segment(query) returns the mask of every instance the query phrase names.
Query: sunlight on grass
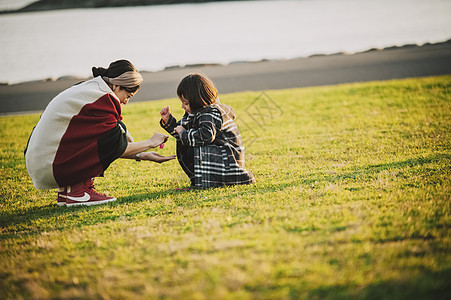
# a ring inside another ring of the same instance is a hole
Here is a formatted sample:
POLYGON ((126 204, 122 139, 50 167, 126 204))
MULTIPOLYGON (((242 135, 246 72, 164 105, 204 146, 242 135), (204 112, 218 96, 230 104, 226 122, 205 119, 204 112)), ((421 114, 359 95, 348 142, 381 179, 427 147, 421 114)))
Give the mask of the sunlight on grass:
MULTIPOLYGON (((450 206, 451 76, 321 87, 220 95, 221 102, 234 107, 246 148, 246 167, 255 174, 257 184, 187 192, 177 190, 190 185, 176 161, 160 164, 122 160, 114 161, 103 177, 96 180, 97 189, 118 197, 116 202, 100 206, 67 208, 56 206, 56 191, 35 191, 25 168, 23 153, 30 132, 39 119, 39 115, 0 117, 0 162, 1 166, 0 207, 0 286, 3 298, 78 298, 277 299, 408 299, 417 298, 444 299, 449 296, 450 260, 450 206)), ((124 108, 124 121, 136 140, 143 140, 162 130, 158 125, 160 108, 169 104, 175 116, 180 117, 182 112, 177 98, 159 101, 132 103, 124 108)), ((163 155, 175 154, 175 140, 170 138, 164 149, 154 150, 163 155)))

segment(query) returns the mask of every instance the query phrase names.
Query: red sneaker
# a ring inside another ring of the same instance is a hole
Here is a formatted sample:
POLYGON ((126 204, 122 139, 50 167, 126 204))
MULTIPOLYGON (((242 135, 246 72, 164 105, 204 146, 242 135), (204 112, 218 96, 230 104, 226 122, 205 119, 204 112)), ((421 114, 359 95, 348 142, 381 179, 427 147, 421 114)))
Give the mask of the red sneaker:
POLYGON ((67 188, 67 193, 66 206, 85 205, 94 205, 101 204, 117 200, 116 198, 107 196, 98 192, 94 189, 93 180, 88 178, 86 181, 76 185, 67 188))
POLYGON ((57 200, 57 204, 58 206, 62 206, 66 205, 67 192, 66 187, 61 187, 59 188, 58 189, 57 200))

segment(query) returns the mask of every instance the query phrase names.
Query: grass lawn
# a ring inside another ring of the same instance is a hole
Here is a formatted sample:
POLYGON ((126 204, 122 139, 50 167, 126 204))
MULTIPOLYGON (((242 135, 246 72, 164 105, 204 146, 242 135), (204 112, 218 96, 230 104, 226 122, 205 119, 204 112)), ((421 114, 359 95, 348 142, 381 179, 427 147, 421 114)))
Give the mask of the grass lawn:
MULTIPOLYGON (((246 166, 256 176, 257 184, 197 191, 180 191, 190 183, 175 160, 164 164, 119 160, 113 163, 102 178, 96 179, 96 189, 118 197, 117 202, 91 207, 56 207, 56 190, 35 190, 25 168, 23 153, 30 132, 39 119, 39 115, 0 117, 0 299, 37 298, 180 299, 451 299, 450 181, 451 139, 451 76, 351 84, 335 86, 253 92, 222 95, 221 101, 234 107, 246 148, 246 166)), ((160 108, 169 104, 176 117, 183 115, 177 99, 150 102, 132 103, 124 108, 124 121, 136 140, 146 139, 156 131, 164 132, 158 125, 160 108)), ((175 142, 172 137, 164 149, 154 150, 164 155, 175 154, 175 142)))

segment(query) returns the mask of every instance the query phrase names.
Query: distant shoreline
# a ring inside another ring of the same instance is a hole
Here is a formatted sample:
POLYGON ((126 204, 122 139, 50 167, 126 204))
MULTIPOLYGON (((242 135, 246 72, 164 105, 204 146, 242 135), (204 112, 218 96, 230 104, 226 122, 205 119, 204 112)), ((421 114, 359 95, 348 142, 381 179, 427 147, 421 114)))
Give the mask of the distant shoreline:
MULTIPOLYGON (((387 80, 444 75, 451 75, 451 40, 442 43, 418 45, 406 45, 398 47, 390 47, 382 49, 372 49, 351 55, 344 53, 329 55, 313 55, 308 57, 285 60, 265 60, 257 62, 244 62, 225 65, 210 64, 173 67, 157 72, 146 72, 141 70, 144 80, 139 92, 133 97, 132 102, 156 100, 176 97, 175 90, 181 78, 192 72, 200 72, 209 76, 213 81, 221 94, 249 91, 268 91, 272 90, 316 86, 332 85, 348 83, 387 80)), ((0 85, 0 115, 25 114, 41 112, 56 95, 76 83, 89 78, 73 78, 67 76, 54 81, 37 81, 11 85, 0 85)))
MULTIPOLYGON (((156 71, 144 70, 140 69, 139 71, 144 74, 149 73, 155 73, 173 70, 179 70, 210 67, 225 67, 233 65, 246 64, 255 64, 265 62, 280 62, 285 61, 287 62, 300 59, 331 56, 346 55, 353 55, 372 52, 399 49, 417 48, 426 46, 437 45, 451 44, 451 38, 446 41, 435 43, 426 43, 421 45, 415 44, 406 44, 399 46, 393 46, 381 48, 372 48, 359 52, 352 53, 344 52, 340 52, 329 54, 322 54, 320 53, 307 56, 301 56, 289 59, 263 59, 255 61, 235 61, 225 64, 210 62, 212 63, 201 63, 181 65, 176 65, 166 66, 164 69, 156 71)), ((56 78, 45 78, 27 81, 24 81, 11 84, 7 82, 0 82, 0 86, 11 86, 30 83, 49 82, 65 81, 70 80, 80 81, 89 79, 89 77, 76 76, 69 74, 56 78)))
MULTIPOLYGON (((229 2, 244 1, 242 0, 190 0, 186 1, 176 0, 41 0, 30 4, 22 8, 13 10, 6 10, 0 11, 0 14, 10 14, 17 13, 38 12, 71 9, 83 9, 102 8, 123 7, 146 6, 162 5, 185 4, 190 4, 214 2, 229 2)), ((246 1, 256 1, 254 0, 243 0, 246 1)))

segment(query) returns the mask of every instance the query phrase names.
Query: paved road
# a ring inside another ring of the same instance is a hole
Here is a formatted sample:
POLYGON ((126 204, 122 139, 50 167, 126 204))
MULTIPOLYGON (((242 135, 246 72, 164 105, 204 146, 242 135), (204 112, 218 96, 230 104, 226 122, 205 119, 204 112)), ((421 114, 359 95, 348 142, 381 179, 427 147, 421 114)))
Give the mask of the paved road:
MULTIPOLYGON (((451 74, 451 41, 443 43, 419 46, 409 46, 370 51, 352 55, 341 54, 324 56, 317 56, 280 61, 267 61, 252 63, 238 63, 225 66, 219 65, 172 69, 159 72, 143 72, 144 82, 139 92, 131 101, 144 101, 176 97, 175 90, 180 80, 187 74, 191 72, 201 72, 209 76, 214 82, 220 93, 227 93, 245 91, 254 91, 312 86, 331 85, 345 83, 383 80, 451 74)), ((5 85, 0 86, 0 115, 41 111, 45 108, 49 101, 60 92, 79 81, 79 79, 63 79, 53 82, 32 82, 9 86, 5 85)))

